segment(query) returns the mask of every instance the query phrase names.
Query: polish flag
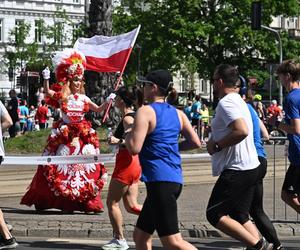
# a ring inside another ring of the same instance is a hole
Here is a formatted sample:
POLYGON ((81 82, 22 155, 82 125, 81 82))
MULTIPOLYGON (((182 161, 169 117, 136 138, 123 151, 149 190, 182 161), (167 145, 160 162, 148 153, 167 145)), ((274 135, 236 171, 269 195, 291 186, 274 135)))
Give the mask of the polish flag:
POLYGON ((123 72, 126 65, 130 55, 140 29, 140 24, 137 28, 127 33, 122 34, 117 36, 108 37, 106 36, 96 35, 90 38, 80 38, 76 41, 74 45, 74 49, 81 51, 85 55, 87 63, 86 68, 88 70, 100 72, 123 72))

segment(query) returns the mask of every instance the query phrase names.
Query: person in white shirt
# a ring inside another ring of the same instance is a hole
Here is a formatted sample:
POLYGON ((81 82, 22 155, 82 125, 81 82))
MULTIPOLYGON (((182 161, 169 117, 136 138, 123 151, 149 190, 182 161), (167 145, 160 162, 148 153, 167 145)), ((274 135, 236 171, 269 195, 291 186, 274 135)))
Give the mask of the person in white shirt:
POLYGON ((212 121, 212 133, 207 145, 208 152, 212 157, 212 168, 213 176, 220 176, 213 189, 208 204, 206 213, 208 221, 214 226, 225 233, 241 241, 247 245, 248 249, 269 249, 269 244, 263 239, 261 239, 256 228, 249 218, 249 212, 254 192, 254 188, 258 178, 258 170, 259 162, 254 143, 253 134, 253 126, 250 113, 248 109, 247 105, 236 91, 240 83, 238 70, 233 66, 226 64, 222 64, 216 67, 213 77, 213 86, 220 100, 216 108, 215 115, 212 121))
MULTIPOLYGON (((0 249, 12 249, 17 248, 18 244, 15 239, 11 234, 4 219, 3 213, 1 209, 0 210, 0 249)), ((0 117, 1 121, 0 136, 0 165, 2 161, 5 154, 4 151, 3 138, 2 134, 2 130, 4 130, 12 126, 13 124, 12 120, 7 110, 4 106, 2 102, 0 100, 0 117)))

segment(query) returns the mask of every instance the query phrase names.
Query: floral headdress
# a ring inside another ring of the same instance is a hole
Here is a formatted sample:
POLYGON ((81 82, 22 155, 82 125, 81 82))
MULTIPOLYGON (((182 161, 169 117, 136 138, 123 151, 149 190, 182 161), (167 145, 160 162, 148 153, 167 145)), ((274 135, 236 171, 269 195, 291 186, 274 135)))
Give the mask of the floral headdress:
POLYGON ((81 52, 74 49, 66 49, 56 53, 53 58, 52 61, 54 67, 57 83, 51 85, 51 89, 55 91, 55 93, 52 97, 48 96, 46 98, 46 102, 47 104, 57 108, 59 107, 59 101, 62 97, 61 91, 64 85, 68 83, 69 80, 76 78, 82 80, 84 76, 84 71, 86 67, 86 61, 85 57, 81 52))
POLYGON ((86 67, 86 61, 85 57, 81 52, 74 49, 66 49, 64 50, 56 53, 52 60, 55 70, 56 78, 58 83, 64 83, 64 85, 67 81, 72 79, 76 77, 77 78, 81 80, 82 80, 84 75, 84 71, 86 67))

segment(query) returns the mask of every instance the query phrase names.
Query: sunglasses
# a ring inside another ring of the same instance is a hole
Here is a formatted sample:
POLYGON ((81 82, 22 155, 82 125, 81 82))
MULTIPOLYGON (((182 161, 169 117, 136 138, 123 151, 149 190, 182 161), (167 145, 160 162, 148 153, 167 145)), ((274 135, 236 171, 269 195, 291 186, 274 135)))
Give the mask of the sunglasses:
POLYGON ((144 88, 147 84, 148 86, 152 86, 155 84, 153 82, 149 81, 142 81, 144 82, 140 82, 139 86, 142 88, 144 88))

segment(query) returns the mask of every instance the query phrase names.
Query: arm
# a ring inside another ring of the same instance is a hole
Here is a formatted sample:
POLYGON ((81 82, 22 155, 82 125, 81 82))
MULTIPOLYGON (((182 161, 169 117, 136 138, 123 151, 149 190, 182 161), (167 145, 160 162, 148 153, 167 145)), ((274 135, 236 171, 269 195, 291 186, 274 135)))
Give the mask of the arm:
POLYGON ((147 135, 148 134, 153 130, 155 126, 154 123, 156 123, 156 119, 154 110, 151 107, 147 106, 143 106, 137 111, 132 128, 132 130, 126 134, 125 140, 125 144, 129 152, 134 155, 138 154, 141 150, 145 139, 147 135))
POLYGON ((281 122, 278 126, 278 129, 282 130, 289 134, 295 134, 300 135, 300 119, 291 119, 291 123, 290 125, 282 123, 281 122))
POLYGON ((181 133, 185 139, 184 141, 179 142, 179 149, 180 151, 189 150, 193 149, 198 148, 201 146, 201 143, 199 138, 197 134, 192 127, 190 122, 187 117, 184 113, 178 110, 177 110, 179 117, 180 120, 182 125, 182 129, 181 133))
POLYGON ((13 124, 12 120, 10 116, 7 112, 6 112, 2 114, 1 124, 2 130, 4 130, 12 126, 13 124))
POLYGON ((105 110, 108 105, 108 102, 106 101, 100 105, 100 106, 96 104, 90 100, 89 104, 90 110, 94 111, 95 112, 99 112, 99 113, 105 110))
POLYGON ((51 90, 49 87, 49 79, 44 79, 43 85, 45 94, 51 97, 55 94, 55 91, 51 90))
POLYGON ((215 148, 216 143, 218 144, 221 149, 235 145, 239 143, 247 137, 249 132, 248 133, 248 128, 246 123, 244 119, 242 118, 238 118, 229 124, 229 128, 231 129, 231 133, 230 133, 224 137, 224 138, 217 142, 214 142, 211 138, 208 142, 207 147, 208 153, 212 155, 212 154, 216 153, 215 148))
MULTIPOLYGON (((134 118, 130 116, 126 116, 123 120, 124 131, 130 131, 132 127, 134 120, 134 118)), ((109 144, 116 145, 125 145, 125 141, 121 138, 118 138, 114 136, 111 136, 108 140, 109 144)))
POLYGON ((261 134, 263 139, 269 140, 269 134, 263 122, 261 122, 263 121, 259 119, 259 123, 261 134))

